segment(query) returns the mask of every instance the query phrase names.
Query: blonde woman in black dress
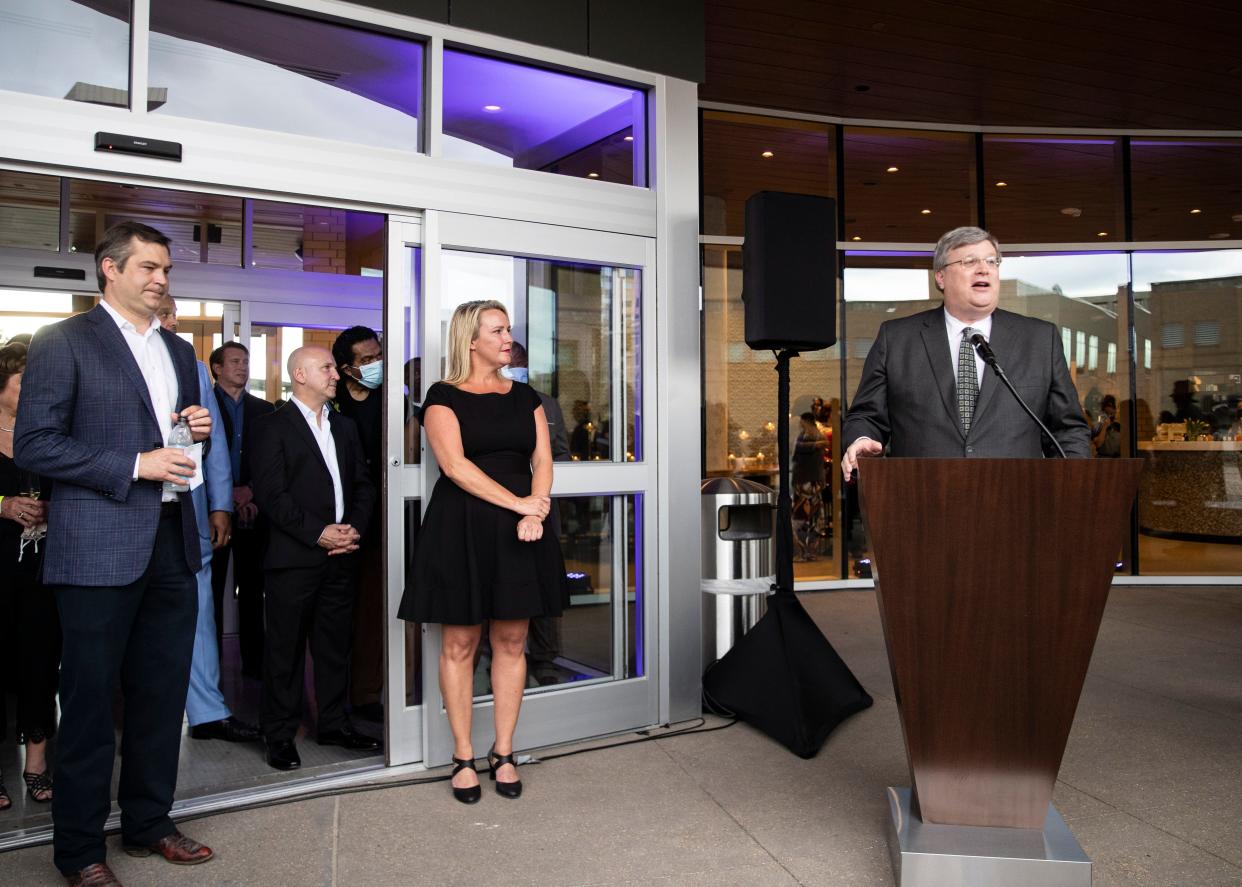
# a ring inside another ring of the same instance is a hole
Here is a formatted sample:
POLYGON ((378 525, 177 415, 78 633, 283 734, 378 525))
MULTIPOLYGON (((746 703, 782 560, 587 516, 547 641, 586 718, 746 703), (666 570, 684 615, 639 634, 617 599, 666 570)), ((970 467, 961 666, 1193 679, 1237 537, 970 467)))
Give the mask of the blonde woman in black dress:
POLYGON ((519 798, 522 787, 512 756, 514 735, 526 681, 525 644, 530 617, 560 615, 566 572, 557 541, 543 530, 551 506, 552 462, 547 421, 538 394, 527 385, 504 378, 499 371, 510 363, 511 332, 507 311, 499 301, 476 301, 457 306, 449 327, 447 378, 431 387, 423 403, 423 427, 442 475, 433 491, 418 538, 413 581, 401 605, 400 616, 411 621, 442 624, 439 682, 454 740, 452 793, 462 803, 475 803, 481 795, 471 738, 473 670, 483 622, 488 621, 492 652, 491 679, 494 701, 495 742, 488 756, 489 773, 500 796, 519 798))

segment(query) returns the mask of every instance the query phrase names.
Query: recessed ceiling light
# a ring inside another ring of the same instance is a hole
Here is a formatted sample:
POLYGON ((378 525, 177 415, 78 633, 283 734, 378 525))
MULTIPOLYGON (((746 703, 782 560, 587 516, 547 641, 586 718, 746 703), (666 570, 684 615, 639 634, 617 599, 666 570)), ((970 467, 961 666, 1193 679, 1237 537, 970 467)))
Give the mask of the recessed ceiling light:
POLYGON ((1237 222, 1242 222, 1242 213, 1238 213, 1231 216, 1232 221, 1237 222))
POLYGON ((899 167, 895 166, 891 166, 886 169, 886 172, 890 173, 894 173, 899 171, 899 167))
POLYGON ((590 172, 589 174, 588 172, 588 177, 593 178, 599 178, 599 173, 595 172, 590 172))
POLYGON ((926 215, 931 214, 932 211, 929 209, 922 209, 924 210, 920 210, 921 214, 926 215))
POLYGON ((492 104, 483 106, 483 110, 487 112, 492 113, 498 112, 502 110, 501 106, 492 104))
POLYGON ((1202 210, 1197 208, 1190 210, 1190 214, 1201 214, 1202 210))
POLYGON ((996 187, 1007 187, 1008 182, 1002 181, 997 181, 995 184, 996 187))
POLYGON ((860 241, 862 240, 861 236, 856 235, 851 238, 854 241, 860 241))
POLYGON ((763 151, 760 155, 764 158, 772 158, 774 155, 772 151, 763 151))
POLYGON ((1097 232, 1097 236, 1101 237, 1105 237, 1108 236, 1108 232, 1104 231, 1099 231, 1101 232, 1097 232))
POLYGON ((1065 207, 1060 210, 1061 214, 1076 218, 1080 217, 1082 213, 1082 209, 1075 207, 1065 207))
POLYGON ((629 142, 633 142, 635 138, 631 135, 626 135, 623 140, 629 142))

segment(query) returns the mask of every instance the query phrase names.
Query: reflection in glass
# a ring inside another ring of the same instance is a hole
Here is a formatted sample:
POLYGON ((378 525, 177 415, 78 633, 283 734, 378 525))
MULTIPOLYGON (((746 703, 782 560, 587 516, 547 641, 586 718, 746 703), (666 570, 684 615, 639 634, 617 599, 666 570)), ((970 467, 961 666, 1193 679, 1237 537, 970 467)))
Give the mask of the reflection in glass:
POLYGON ((1004 243, 1060 242, 1064 243, 1124 240, 1121 139, 1038 135, 990 135, 983 135, 985 200, 988 229, 1004 243))
POLYGON ((641 273, 635 269, 446 250, 442 254, 444 291, 451 295, 442 301, 441 336, 446 336, 449 320, 463 293, 474 299, 495 299, 508 307, 514 338, 526 347, 530 385, 556 401, 564 420, 570 455, 574 461, 632 461, 640 458, 641 418, 641 343, 640 339, 641 273), (620 430, 625 439, 615 439, 613 420, 618 414, 624 418, 620 430), (616 328, 618 312, 622 329, 616 328))
POLYGON ((1139 454, 1146 460, 1139 493, 1140 567, 1144 574, 1242 574, 1242 500, 1242 417, 1242 329, 1235 319, 1242 285, 1242 250, 1133 254, 1136 337, 1152 341, 1150 365, 1138 369, 1134 410, 1139 454), (1164 336, 1162 330, 1180 328, 1181 336, 1164 336))
POLYGON ((836 191, 835 154, 833 148, 833 126, 822 123, 709 110, 702 111, 701 132, 703 160, 702 234, 744 236, 744 206, 747 198, 758 191, 769 190, 832 197, 836 191))
POLYGON ((99 236, 111 225, 124 220, 138 221, 156 228, 171 239, 171 255, 174 263, 204 263, 240 266, 242 199, 196 192, 73 179, 70 185, 71 251, 93 253, 99 236))
POLYGON ((645 94, 642 90, 453 49, 444 50, 444 155, 449 158, 635 185, 646 185, 646 125, 645 94))
POLYGON ((69 0, 5 0, 0 20, 0 89, 124 108, 129 108, 129 84, 130 0, 92 0, 88 3, 69 0))
MULTIPOLYGON (((421 625, 410 622, 404 622, 404 642, 405 682, 405 706, 421 705, 423 696, 422 675, 421 625)), ((409 587, 414 568, 414 556, 419 528, 421 527, 421 501, 417 499, 405 499, 404 504, 404 532, 403 547, 405 584, 409 587)))
POLYGON ((158 113, 330 139, 365 142, 368 146, 416 150, 420 148, 419 120, 422 91, 423 46, 415 41, 313 18, 217 0, 151 0, 149 82, 166 100, 156 109, 158 113))
MULTIPOLYGON (((1103 414, 1106 396, 1120 404, 1129 392, 1128 366, 1091 361, 1089 344, 1094 340, 1096 349, 1123 346, 1127 339, 1123 308, 1128 280, 1127 258, 1124 254, 1100 253, 1058 255, 1029 255, 1005 253, 998 308, 1049 322, 1061 330, 1064 339, 1082 343, 1080 358, 1077 348, 1066 348, 1066 357, 1085 413, 1096 423, 1103 414)), ((843 276, 848 348, 846 388, 851 397, 857 387, 865 359, 883 321, 919 313, 942 305, 940 293, 935 289, 929 253, 911 253, 902 255, 849 252, 843 276)), ((848 499, 849 551, 852 575, 866 575, 870 552, 852 488, 848 499)), ((1131 559, 1128 551, 1121 559, 1127 567, 1131 559)), ((1005 355, 998 352, 997 359, 1004 365, 1005 355)), ((1121 422, 1128 421, 1127 411, 1122 411, 1121 422)), ((1126 433, 1119 428, 1119 439, 1126 439, 1126 433)))
POLYGON ((357 276, 382 276, 386 243, 385 215, 309 205, 253 201, 253 267, 357 276))
POLYGON ((4 170, 0 170, 0 247, 5 247, 57 251, 59 247, 59 227, 60 179, 56 177, 4 170))
POLYGON ((945 230, 976 223, 974 138, 966 133, 847 127, 844 134, 845 224, 841 239, 879 242, 934 243, 945 230))
MULTIPOLYGON (((561 617, 532 618, 527 643, 527 689, 603 679, 623 679, 642 675, 641 641, 642 608, 638 535, 642 528, 635 496, 556 497, 544 530, 558 537, 566 564, 569 597, 561 617)), ((484 630, 475 667, 475 697, 490 694, 490 647, 484 630)))
POLYGON ((1133 239, 1137 241, 1172 240, 1235 240, 1242 237, 1242 139, 1136 138, 1131 140, 1131 170, 1133 217, 1133 239))
MULTIPOLYGON (((751 351, 744 343, 744 314, 741 299, 741 247, 703 246, 703 348, 706 452, 706 477, 735 476, 777 487, 777 388, 771 352, 751 351)), ((828 349, 803 353, 791 363, 791 413, 788 417, 795 477, 794 501, 795 579, 840 579, 834 542, 838 484, 836 470, 840 415, 838 345, 828 349)))

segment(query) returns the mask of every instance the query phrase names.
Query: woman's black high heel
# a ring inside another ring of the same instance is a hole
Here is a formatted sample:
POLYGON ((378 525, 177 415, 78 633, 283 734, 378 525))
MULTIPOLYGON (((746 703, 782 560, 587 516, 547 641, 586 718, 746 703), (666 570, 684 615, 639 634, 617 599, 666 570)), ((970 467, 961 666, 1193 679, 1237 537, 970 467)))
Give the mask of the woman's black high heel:
MULTIPOLYGON (((467 788, 452 787, 453 796, 458 801, 465 804, 473 804, 479 801, 481 797, 481 786, 477 784, 467 788)), ((454 765, 450 779, 462 770, 467 769, 478 772, 474 759, 459 759, 452 756, 451 760, 454 765)))
POLYGON ((495 790, 500 796, 511 799, 521 798, 522 790, 522 783, 520 779, 510 782, 499 781, 496 774, 499 767, 506 765, 515 765, 513 753, 501 755, 496 753, 494 744, 488 755, 489 777, 495 784, 495 790))

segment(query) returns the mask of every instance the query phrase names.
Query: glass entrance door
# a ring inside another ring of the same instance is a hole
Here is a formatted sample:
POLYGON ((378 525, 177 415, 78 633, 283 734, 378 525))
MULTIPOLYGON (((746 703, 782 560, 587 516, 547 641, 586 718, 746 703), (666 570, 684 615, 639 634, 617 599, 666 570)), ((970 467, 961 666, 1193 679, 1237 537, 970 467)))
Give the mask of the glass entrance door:
MULTIPOLYGON (((654 242, 644 238, 429 211, 425 216, 422 312, 410 312, 419 329, 422 391, 442 375, 448 322, 457 303, 493 297, 509 307, 515 339, 527 348, 528 381, 543 397, 547 414, 560 413, 559 427, 551 427, 555 465, 552 514, 544 526, 561 544, 570 589, 561 618, 532 620, 527 649, 528 681, 515 747, 525 748, 648 725, 657 720, 658 684, 653 673, 657 606, 646 590, 655 588, 654 559, 645 555, 655 551, 654 468, 646 459, 655 451, 654 422, 643 422, 654 360, 644 358, 644 343, 655 341, 650 312, 643 312, 643 292, 654 274, 654 242)), ((438 686, 439 626, 421 625, 412 640, 400 625, 389 630, 390 654, 398 640, 406 652, 404 673, 413 674, 421 660, 424 693, 418 710, 424 739, 422 757, 431 766, 449 762, 452 741, 438 686)), ((489 747, 494 729, 486 644, 475 667, 474 744, 481 749, 489 747)), ((439 476, 430 448, 421 442, 421 461, 406 489, 430 492, 439 476)), ((407 527, 410 521, 390 510, 390 530, 407 527)))

